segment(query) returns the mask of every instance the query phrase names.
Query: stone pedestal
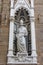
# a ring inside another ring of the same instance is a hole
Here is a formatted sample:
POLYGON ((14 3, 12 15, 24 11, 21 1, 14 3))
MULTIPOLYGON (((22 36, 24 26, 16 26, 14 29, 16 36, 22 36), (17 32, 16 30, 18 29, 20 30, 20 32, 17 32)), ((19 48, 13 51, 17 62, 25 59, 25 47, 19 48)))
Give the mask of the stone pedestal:
MULTIPOLYGON (((17 53, 17 55, 15 56, 10 57, 9 55, 8 59, 8 63, 6 64, 36 64, 37 62, 38 61, 34 61, 34 57, 30 56, 28 56, 28 53, 17 53)), ((36 58, 36 57, 35 56, 35 58, 36 58)))

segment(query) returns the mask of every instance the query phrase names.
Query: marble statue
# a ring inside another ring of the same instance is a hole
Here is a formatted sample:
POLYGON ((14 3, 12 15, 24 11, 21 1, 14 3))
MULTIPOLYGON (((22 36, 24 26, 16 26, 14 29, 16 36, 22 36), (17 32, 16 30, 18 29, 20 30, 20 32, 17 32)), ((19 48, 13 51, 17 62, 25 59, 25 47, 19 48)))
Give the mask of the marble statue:
POLYGON ((29 35, 28 34, 26 27, 24 27, 23 22, 23 20, 20 20, 20 27, 18 29, 18 33, 16 34, 17 38, 17 46, 18 52, 26 53, 27 52, 26 45, 26 41, 25 36, 29 35))

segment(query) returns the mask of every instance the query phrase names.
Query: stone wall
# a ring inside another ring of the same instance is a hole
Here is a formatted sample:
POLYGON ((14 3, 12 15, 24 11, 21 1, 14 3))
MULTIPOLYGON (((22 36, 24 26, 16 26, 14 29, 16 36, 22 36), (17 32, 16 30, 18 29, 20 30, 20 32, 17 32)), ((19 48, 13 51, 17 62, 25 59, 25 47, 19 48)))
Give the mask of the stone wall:
MULTIPOLYGON (((10 7, 10 0, 0 0, 0 16, 1 14, 0 18, 1 16, 0 20, 1 24, 0 25, 0 65, 6 65, 7 59, 7 54, 8 50, 7 52, 8 48, 9 34, 9 25, 10 21, 9 21, 10 7)), ((38 64, 36 65, 43 65, 43 0, 35 0, 35 21, 36 25, 35 23, 36 29, 36 42, 37 48, 38 60, 38 64)))
POLYGON ((35 21, 36 25, 35 23, 36 27, 36 38, 37 48, 38 60, 38 65, 43 65, 43 0, 35 0, 35 21))
POLYGON ((6 65, 7 57, 7 52, 8 44, 8 40, 9 36, 8 38, 9 34, 8 36, 9 32, 9 17, 10 5, 10 1, 8 0, 0 0, 0 10, 1 18, 0 22, 1 20, 0 29, 0 65, 6 65))

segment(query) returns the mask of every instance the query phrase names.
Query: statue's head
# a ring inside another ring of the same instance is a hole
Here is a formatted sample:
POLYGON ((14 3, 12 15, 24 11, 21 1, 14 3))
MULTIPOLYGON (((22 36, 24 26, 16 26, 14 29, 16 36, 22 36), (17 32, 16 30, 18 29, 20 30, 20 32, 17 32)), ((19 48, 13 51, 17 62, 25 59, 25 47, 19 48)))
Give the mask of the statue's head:
POLYGON ((23 20, 21 19, 20 21, 20 25, 23 25, 23 20))

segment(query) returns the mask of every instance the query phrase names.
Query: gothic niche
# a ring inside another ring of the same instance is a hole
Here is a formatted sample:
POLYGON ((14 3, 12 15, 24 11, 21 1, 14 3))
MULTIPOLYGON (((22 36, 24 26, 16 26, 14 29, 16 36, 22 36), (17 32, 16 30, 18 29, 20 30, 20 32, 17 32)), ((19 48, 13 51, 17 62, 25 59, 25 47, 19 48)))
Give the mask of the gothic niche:
MULTIPOLYGON (((22 8, 20 9, 17 11, 16 10, 15 16, 14 29, 14 36, 13 49, 13 54, 16 55, 17 55, 18 51, 19 53, 17 45, 20 46, 16 43, 18 43, 17 40, 17 36, 18 30, 20 27, 20 25, 21 21, 20 23, 21 19, 23 22, 22 23, 23 27, 25 27, 26 28, 28 33, 26 37, 25 35, 26 47, 26 49, 29 56, 30 56, 32 52, 31 51, 31 30, 30 23, 30 19, 28 11, 25 11, 27 10, 22 8)), ((24 52, 25 49, 24 47, 24 49, 22 48, 21 52, 23 50, 24 52)), ((23 38, 22 37, 22 39, 23 39, 23 38)), ((23 40, 22 41, 23 43, 23 40)))

